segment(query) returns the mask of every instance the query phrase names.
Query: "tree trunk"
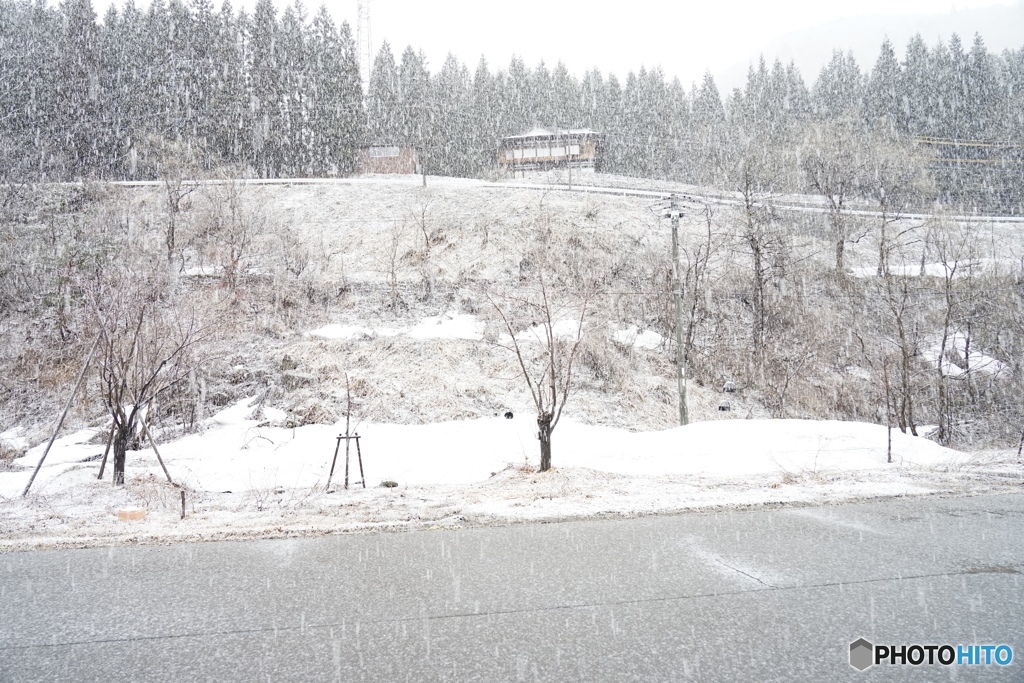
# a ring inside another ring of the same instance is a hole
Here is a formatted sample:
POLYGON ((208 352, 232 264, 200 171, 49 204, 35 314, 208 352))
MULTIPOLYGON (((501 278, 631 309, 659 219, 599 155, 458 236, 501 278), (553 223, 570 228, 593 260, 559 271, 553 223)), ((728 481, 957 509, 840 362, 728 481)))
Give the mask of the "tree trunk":
POLYGON ((125 484, 125 474, 126 452, 131 436, 131 430, 127 429, 119 428, 115 430, 113 448, 114 453, 113 468, 113 484, 119 486, 125 484))
POLYGON ((549 470, 551 466, 551 448, 552 426, 551 428, 552 414, 545 412, 538 415, 538 437, 540 441, 541 456, 540 467, 541 472, 549 470))
POLYGON ((765 319, 765 296, 764 287, 767 277, 763 263, 761 243, 751 226, 748 240, 753 253, 754 269, 754 306, 753 339, 754 355, 759 363, 762 358, 766 324, 765 319))
POLYGON ((901 431, 906 432, 906 428, 910 428, 912 435, 917 436, 916 427, 913 414, 913 400, 910 383, 911 373, 911 355, 902 319, 901 317, 897 322, 900 341, 901 361, 901 431))
POLYGON ((940 357, 939 366, 938 399, 938 426, 937 439, 940 444, 944 446, 948 446, 950 441, 950 420, 948 402, 948 395, 946 379, 941 370, 942 359, 940 357))

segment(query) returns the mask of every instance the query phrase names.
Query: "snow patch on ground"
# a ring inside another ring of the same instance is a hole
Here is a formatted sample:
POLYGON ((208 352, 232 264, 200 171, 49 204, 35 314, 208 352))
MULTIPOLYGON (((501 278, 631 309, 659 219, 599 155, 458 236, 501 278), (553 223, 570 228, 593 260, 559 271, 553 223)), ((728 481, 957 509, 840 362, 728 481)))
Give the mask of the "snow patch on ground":
MULTIPOLYGON (((942 359, 941 371, 944 375, 955 378, 965 376, 971 372, 981 373, 988 375, 998 375, 1005 370, 1005 365, 1000 361, 979 351, 976 347, 969 350, 967 336, 957 331, 951 335, 947 342, 947 357, 942 359), (964 367, 952 361, 949 355, 957 357, 964 367)), ((939 364, 940 343, 936 340, 932 345, 923 350, 922 355, 933 364, 939 364)))
POLYGON ((417 339, 453 339, 482 340, 485 323, 477 320, 475 315, 447 313, 439 316, 432 316, 425 318, 413 327, 378 327, 372 328, 356 325, 327 324, 310 332, 311 336, 327 339, 342 339, 384 337, 404 335, 417 339))
POLYGON ((651 330, 640 331, 637 326, 632 325, 627 328, 613 333, 613 339, 617 342, 629 346, 650 350, 655 350, 661 347, 664 343, 664 338, 659 334, 651 330))
MULTIPOLYGON (((326 486, 342 424, 283 428, 284 411, 264 407, 264 421, 252 420, 252 398, 227 407, 204 424, 204 431, 159 445, 161 454, 179 489, 167 484, 152 449, 128 453, 127 486, 114 489, 108 481, 97 481, 98 461, 105 443, 97 429, 85 430, 57 439, 27 498, 20 495, 46 444, 36 446, 0 477, 0 547, 12 548, 305 534, 387 528, 399 528, 660 513, 711 507, 817 503, 957 490, 959 473, 976 471, 978 457, 944 448, 923 438, 893 432, 893 464, 886 463, 887 429, 878 425, 850 422, 795 420, 728 420, 696 423, 663 431, 635 432, 562 420, 553 436, 555 470, 537 474, 536 422, 529 414, 421 425, 359 424, 360 452, 351 444, 348 467, 350 489, 345 491, 345 443, 341 441, 330 489, 326 486), (144 522, 117 522, 116 509, 137 505, 150 511, 144 522), (180 491, 186 491, 187 518, 180 519, 180 491), (358 454, 362 455, 367 488, 362 487, 358 454), (379 486, 384 480, 397 483, 393 489, 379 486)), ((1009 461, 994 466, 1014 470, 1009 461)))

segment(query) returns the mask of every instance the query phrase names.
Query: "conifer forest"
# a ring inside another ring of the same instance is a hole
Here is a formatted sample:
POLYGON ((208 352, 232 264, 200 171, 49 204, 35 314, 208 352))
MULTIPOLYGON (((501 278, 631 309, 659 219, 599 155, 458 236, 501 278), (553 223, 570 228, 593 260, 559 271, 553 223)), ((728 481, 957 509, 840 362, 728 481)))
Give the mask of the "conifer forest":
POLYGON ((1024 142, 1024 49, 992 54, 978 35, 927 45, 919 36, 905 45, 881 44, 875 64, 858 65, 851 54, 837 52, 819 74, 801 74, 792 64, 752 64, 745 87, 721 93, 709 72, 700 84, 687 85, 655 68, 632 71, 623 80, 594 68, 578 78, 561 63, 490 65, 483 59, 473 68, 454 55, 433 66, 412 46, 398 54, 386 42, 379 47, 365 94, 362 90, 353 32, 346 22, 337 26, 325 8, 312 13, 299 2, 278 10, 271 0, 259 0, 252 14, 206 0, 154 2, 143 11, 130 0, 98 18, 89 0, 65 0, 55 7, 38 0, 4 0, 0 6, 0 139, 0 166, 8 177, 59 180, 87 178, 115 180, 156 179, 167 166, 189 164, 199 169, 230 165, 256 177, 322 177, 352 173, 356 146, 365 143, 417 146, 427 174, 473 177, 489 173, 499 139, 538 126, 591 128, 606 134, 603 172, 700 184, 728 182, 736 159, 756 147, 779 167, 766 182, 777 190, 800 190, 800 151, 822 126, 842 128, 861 148, 896 142, 910 146, 907 154, 928 164, 935 178, 934 196, 918 196, 920 204, 938 199, 969 211, 1021 213, 1021 147, 1024 142))

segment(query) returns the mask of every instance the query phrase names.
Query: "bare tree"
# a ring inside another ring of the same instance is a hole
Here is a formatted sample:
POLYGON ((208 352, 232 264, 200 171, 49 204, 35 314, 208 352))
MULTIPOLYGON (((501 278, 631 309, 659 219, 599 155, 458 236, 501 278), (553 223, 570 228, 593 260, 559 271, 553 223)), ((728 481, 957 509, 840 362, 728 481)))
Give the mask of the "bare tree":
POLYGON ((592 285, 577 289, 559 280, 557 274, 544 265, 534 265, 532 282, 511 295, 498 295, 488 292, 487 296, 506 334, 495 343, 515 355, 537 411, 538 437, 540 444, 540 472, 551 468, 552 437, 573 387, 573 367, 586 334, 585 325, 594 293, 592 285))
POLYGON ((382 267, 387 280, 390 301, 389 304, 392 311, 398 310, 403 304, 399 289, 399 273, 401 266, 403 254, 402 250, 406 239, 407 227, 403 220, 395 220, 390 223, 390 227, 381 242, 384 249, 383 254, 375 259, 382 267))
POLYGON ((133 253, 130 245, 122 255, 129 257, 97 273, 88 291, 94 324, 99 330, 98 362, 102 399, 113 423, 114 484, 124 484, 126 451, 132 439, 147 428, 142 418, 159 394, 187 376, 192 367, 192 350, 206 332, 197 319, 195 308, 184 306, 182 293, 177 292, 165 265, 141 253, 133 253))
POLYGON ((774 201, 775 194, 787 183, 786 174, 788 149, 786 145, 774 144, 763 130, 752 131, 736 130, 734 142, 723 159, 723 174, 731 189, 739 193, 742 203, 742 220, 739 238, 741 249, 750 257, 751 273, 751 305, 753 312, 751 335, 755 359, 759 365, 763 363, 766 340, 772 314, 770 310, 770 287, 773 282, 777 285, 785 274, 789 248, 788 237, 781 229, 774 201))
POLYGON ((711 260, 717 246, 713 231, 715 212, 711 205, 707 203, 701 212, 705 228, 697 239, 685 243, 680 247, 681 257, 678 266, 681 275, 679 284, 681 291, 679 296, 683 309, 674 324, 683 327, 676 336, 681 348, 678 360, 680 365, 678 370, 681 374, 680 391, 680 423, 684 425, 689 423, 689 415, 687 398, 689 373, 687 371, 697 329, 707 312, 706 297, 709 285, 711 260))
POLYGON ((882 322, 883 335, 895 349, 896 357, 893 365, 897 376, 889 381, 892 407, 900 430, 917 435, 915 407, 917 393, 914 380, 921 355, 921 303, 919 278, 911 275, 911 252, 920 242, 913 227, 892 235, 885 248, 882 276, 878 283, 878 298, 883 305, 882 322))
POLYGON ((223 178, 218 181, 204 186, 206 197, 206 214, 196 235, 197 248, 219 266, 221 276, 228 289, 233 292, 238 287, 240 279, 247 271, 254 256, 257 242, 269 226, 270 218, 266 208, 260 200, 249 195, 238 181, 230 178, 223 178))
MULTIPOLYGON (((940 219, 929 233, 928 241, 936 254, 941 272, 937 279, 942 302, 939 337, 936 354, 936 376, 938 388, 938 400, 936 408, 938 413, 938 442, 948 446, 952 437, 952 420, 949 381, 955 365, 950 357, 956 355, 955 342, 959 329, 960 315, 970 294, 974 270, 977 266, 976 251, 976 235, 971 223, 940 219)), ((964 371, 969 374, 969 337, 965 355, 964 371)))
POLYGON ((860 136, 853 123, 845 119, 812 127, 801 151, 801 164, 809 187, 824 198, 835 248, 836 273, 842 275, 845 271, 845 247, 847 242, 853 240, 857 227, 849 210, 848 204, 860 190, 865 159, 860 136))
POLYGON ((439 236, 436 231, 432 231, 427 223, 434 197, 430 191, 424 188, 417 193, 416 205, 410 214, 413 222, 419 229, 423 238, 423 249, 413 253, 419 264, 425 288, 424 299, 428 301, 432 298, 436 285, 435 269, 432 263, 432 249, 439 236))
POLYGON ((894 238, 898 243, 905 233, 916 228, 904 228, 895 235, 889 234, 893 227, 899 228, 909 207, 932 194, 931 184, 922 162, 915 156, 915 147, 892 133, 876 132, 867 145, 862 184, 865 192, 875 203, 879 210, 878 254, 877 275, 881 277, 887 275, 891 248, 890 243, 894 238))
POLYGON ((182 214, 191 208, 189 197, 198 187, 198 183, 193 180, 188 180, 180 166, 176 165, 168 168, 162 180, 165 194, 166 208, 166 221, 165 242, 168 263, 173 262, 177 244, 176 242, 179 222, 182 214))

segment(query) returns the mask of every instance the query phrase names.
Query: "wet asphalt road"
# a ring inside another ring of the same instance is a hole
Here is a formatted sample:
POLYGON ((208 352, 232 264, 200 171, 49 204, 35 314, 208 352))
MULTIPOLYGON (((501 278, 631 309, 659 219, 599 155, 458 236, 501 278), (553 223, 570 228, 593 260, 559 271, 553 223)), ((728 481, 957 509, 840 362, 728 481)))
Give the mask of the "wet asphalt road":
POLYGON ((688 514, 635 519, 276 540, 0 554, 0 681, 790 681, 971 680, 1024 681, 1024 495, 995 495, 955 499, 914 499, 819 508, 688 514), (1010 666, 874 666, 860 673, 848 665, 849 644, 860 636, 879 644, 1009 644, 1015 657, 1010 666))

